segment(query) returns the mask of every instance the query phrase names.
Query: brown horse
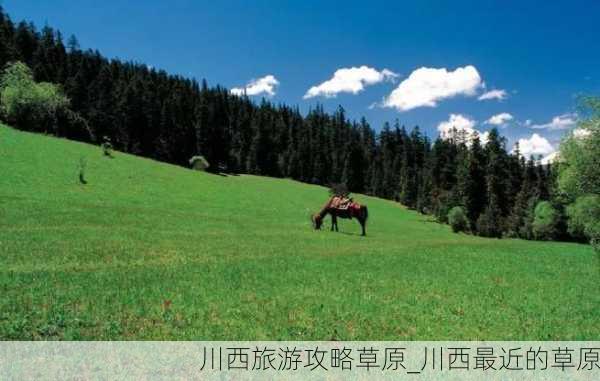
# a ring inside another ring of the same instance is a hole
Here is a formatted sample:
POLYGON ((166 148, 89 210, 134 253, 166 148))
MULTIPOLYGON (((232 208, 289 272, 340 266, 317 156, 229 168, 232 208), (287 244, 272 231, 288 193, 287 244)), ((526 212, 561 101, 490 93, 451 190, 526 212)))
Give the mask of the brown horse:
POLYGON ((313 225, 316 230, 320 229, 322 225, 324 217, 330 213, 332 222, 331 231, 338 231, 337 218, 342 218, 349 219, 356 218, 362 227, 362 236, 366 236, 366 224, 368 216, 368 209, 366 205, 362 205, 351 200, 349 202, 346 207, 340 207, 341 203, 341 197, 335 196, 330 199, 318 213, 314 214, 311 218, 313 225))

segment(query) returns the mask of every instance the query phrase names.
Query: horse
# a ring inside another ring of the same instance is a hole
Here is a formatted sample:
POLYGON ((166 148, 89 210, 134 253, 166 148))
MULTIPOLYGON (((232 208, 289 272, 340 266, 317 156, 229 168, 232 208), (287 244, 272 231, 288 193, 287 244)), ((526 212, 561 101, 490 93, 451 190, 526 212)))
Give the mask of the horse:
POLYGON ((351 219, 353 218, 357 219, 361 226, 362 230, 362 236, 366 236, 366 224, 368 217, 368 209, 366 205, 362 205, 351 200, 350 199, 346 208, 340 208, 339 206, 342 200, 339 196, 332 196, 319 212, 311 216, 311 220, 316 231, 321 229, 324 217, 328 214, 330 214, 332 223, 331 227, 331 231, 338 231, 337 218, 351 219))

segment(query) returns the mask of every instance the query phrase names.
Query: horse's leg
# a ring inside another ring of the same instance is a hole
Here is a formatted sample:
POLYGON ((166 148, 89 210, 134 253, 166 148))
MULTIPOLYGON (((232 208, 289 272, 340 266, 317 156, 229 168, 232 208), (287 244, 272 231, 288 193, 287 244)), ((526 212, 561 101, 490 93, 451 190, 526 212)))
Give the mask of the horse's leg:
POLYGON ((361 213, 357 218, 361 226, 362 230, 362 236, 366 236, 366 220, 365 216, 361 213))
POLYGON ((337 224, 337 218, 334 212, 333 214, 332 212, 331 217, 331 231, 334 231, 334 228, 337 224))

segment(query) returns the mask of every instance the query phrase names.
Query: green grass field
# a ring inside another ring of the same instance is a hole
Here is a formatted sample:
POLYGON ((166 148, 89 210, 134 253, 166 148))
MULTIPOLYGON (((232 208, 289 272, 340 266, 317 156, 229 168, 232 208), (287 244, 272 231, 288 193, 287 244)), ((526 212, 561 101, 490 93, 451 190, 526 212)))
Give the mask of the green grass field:
POLYGON ((489 239, 451 233, 450 229, 392 202, 360 195, 354 197, 369 206, 368 236, 362 239, 357 221, 340 220, 340 234, 326 230, 313 232, 308 216, 327 200, 327 189, 287 180, 247 176, 216 176, 119 153, 112 159, 104 157, 99 147, 21 132, 0 125, 0 339, 52 339, 327 340, 486 339, 575 340, 600 338, 600 259, 588 245, 489 239), (78 184, 79 163, 82 156, 87 163, 87 185, 78 184))

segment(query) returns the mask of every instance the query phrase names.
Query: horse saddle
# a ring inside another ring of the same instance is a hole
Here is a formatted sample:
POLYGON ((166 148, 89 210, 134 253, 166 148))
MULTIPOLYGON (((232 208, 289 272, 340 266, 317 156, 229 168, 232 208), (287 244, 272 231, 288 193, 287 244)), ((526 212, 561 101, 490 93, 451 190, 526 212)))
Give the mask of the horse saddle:
POLYGON ((333 201, 331 206, 336 209, 341 210, 347 210, 353 202, 351 198, 347 198, 336 197, 333 201))

